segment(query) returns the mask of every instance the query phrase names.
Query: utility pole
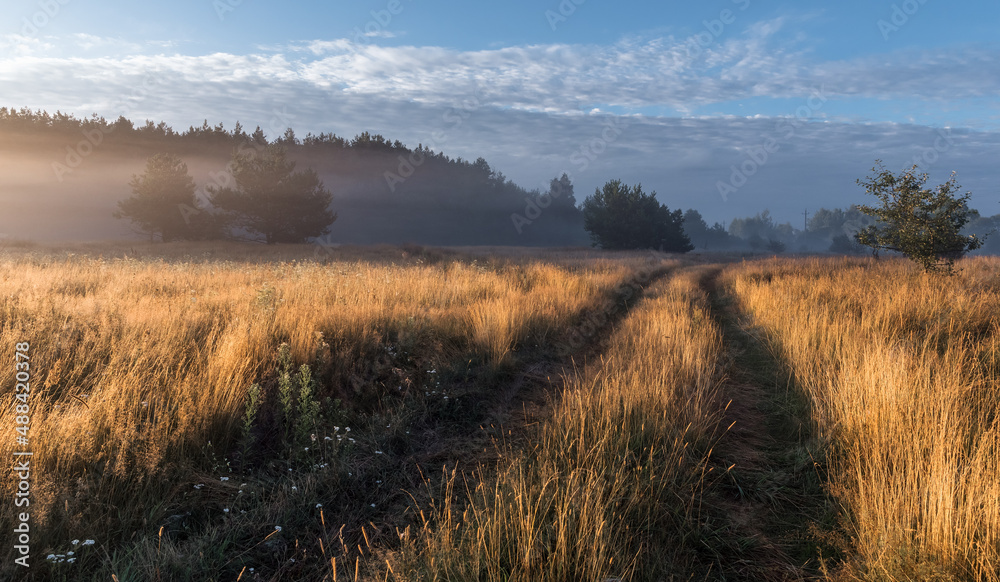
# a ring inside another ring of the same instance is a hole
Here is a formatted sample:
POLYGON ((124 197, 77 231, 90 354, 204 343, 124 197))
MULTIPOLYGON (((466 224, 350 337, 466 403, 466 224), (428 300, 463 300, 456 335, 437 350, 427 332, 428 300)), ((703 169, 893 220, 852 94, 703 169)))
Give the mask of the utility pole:
POLYGON ((804 212, 804 227, 803 232, 806 232, 808 229, 808 210, 807 208, 804 212))

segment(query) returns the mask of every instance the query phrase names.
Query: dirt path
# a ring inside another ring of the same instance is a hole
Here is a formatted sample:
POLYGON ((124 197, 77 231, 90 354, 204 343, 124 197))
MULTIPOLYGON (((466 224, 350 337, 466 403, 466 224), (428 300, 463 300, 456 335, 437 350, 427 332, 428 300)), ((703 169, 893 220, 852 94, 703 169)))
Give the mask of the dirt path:
MULTIPOLYGON (((599 359, 607 347, 605 343, 615 329, 643 300, 644 294, 623 294, 622 289, 632 285, 646 288, 670 274, 675 268, 662 265, 648 267, 648 271, 643 275, 632 274, 619 283, 589 309, 579 314, 580 321, 596 321, 601 323, 592 327, 579 325, 575 328, 581 332, 582 344, 565 354, 547 356, 526 364, 498 396, 492 415, 497 430, 488 431, 494 438, 492 443, 485 443, 478 460, 494 462, 499 458, 500 450, 495 446, 496 436, 513 450, 532 446, 535 428, 551 416, 553 408, 560 398, 566 379, 577 370, 585 368, 589 362, 599 359)), ((556 342, 566 345, 573 329, 559 330, 556 342)))
POLYGON ((721 268, 707 273, 700 283, 709 296, 714 319, 720 327, 726 348, 727 379, 722 390, 723 402, 729 402, 721 426, 730 427, 713 450, 714 465, 723 472, 706 499, 722 547, 717 548, 719 570, 715 574, 725 580, 787 581, 819 579, 820 545, 814 524, 831 518, 817 463, 822 459, 810 434, 807 404, 790 388, 787 375, 762 341, 751 334, 741 324, 744 316, 718 280, 721 268))
MULTIPOLYGON (((504 462, 506 455, 516 455, 533 446, 539 425, 549 418, 562 393, 566 379, 577 369, 600 357, 605 348, 602 342, 611 335, 613 329, 642 302, 642 293, 622 294, 622 288, 634 285, 647 287, 670 273, 674 267, 652 263, 644 274, 632 273, 577 316, 580 321, 598 321, 598 326, 577 325, 582 342, 567 353, 555 353, 549 348, 537 354, 525 353, 514 359, 510 369, 464 396, 469 413, 461 419, 449 418, 427 422, 426 437, 400 458, 396 475, 399 485, 393 498, 380 500, 379 506, 385 508, 375 538, 387 547, 394 547, 398 539, 396 531, 410 524, 420 524, 407 508, 414 504, 428 506, 427 486, 437 491, 451 469, 456 468, 470 480, 467 484, 474 488, 478 482, 489 479, 504 462)), ((556 343, 564 343, 574 329, 557 330, 556 343)), ((452 393, 460 391, 462 386, 445 386, 452 393)), ((476 383, 478 369, 467 374, 476 383)), ((460 504, 465 501, 460 496, 454 503, 460 504)), ((361 538, 359 529, 352 540, 361 538)))
MULTIPOLYGON (((813 457, 820 459, 809 433, 807 408, 788 387, 787 376, 763 343, 740 326, 743 315, 718 281, 723 266, 687 265, 704 273, 700 283, 709 297, 712 314, 724 337, 726 377, 721 400, 729 403, 719 426, 730 428, 719 436, 710 461, 716 478, 707 482, 701 517, 703 534, 696 572, 678 572, 677 580, 778 581, 821 579, 819 542, 812 525, 833 520, 822 487, 822 480, 813 457)), ((473 434, 455 433, 442 440, 418 462, 425 467, 421 477, 440 473, 440 465, 458 463, 466 469, 480 467, 468 477, 475 480, 488 478, 506 452, 512 454, 531 445, 537 424, 545 421, 560 396, 565 373, 601 355, 604 348, 601 342, 641 301, 640 296, 617 302, 612 294, 593 308, 605 313, 604 323, 588 334, 584 344, 567 356, 526 358, 503 385, 486 416, 489 420, 473 434), (456 458, 457 449, 465 451, 456 458)), ((666 269, 646 284, 671 273, 666 269)), ((825 548, 822 556, 831 557, 825 548)))

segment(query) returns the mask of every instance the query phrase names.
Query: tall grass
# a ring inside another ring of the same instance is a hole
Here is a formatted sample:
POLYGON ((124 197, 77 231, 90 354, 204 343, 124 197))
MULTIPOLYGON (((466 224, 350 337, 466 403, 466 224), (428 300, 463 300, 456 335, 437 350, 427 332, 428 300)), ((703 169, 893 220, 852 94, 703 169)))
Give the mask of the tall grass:
POLYGON ((707 299, 697 285, 698 271, 689 271, 653 285, 643 301, 614 332, 602 361, 574 374, 537 437, 537 444, 527 451, 507 450, 507 463, 495 478, 462 488, 462 478, 453 473, 424 516, 423 529, 404 533, 404 549, 392 571, 399 580, 660 580, 689 566, 697 542, 699 505, 711 438, 718 420, 720 333, 707 315, 707 299))
MULTIPOLYGON (((190 471, 208 456, 235 450, 247 434, 247 398, 265 398, 254 385, 275 376, 279 344, 288 343, 292 362, 315 364, 328 395, 343 398, 347 407, 375 406, 383 393, 407 388, 378 381, 371 368, 407 365, 414 369, 437 365, 459 355, 501 360, 516 346, 544 343, 553 331, 570 325, 579 312, 607 293, 629 272, 628 263, 596 259, 582 262, 472 261, 459 255, 439 255, 435 261, 358 258, 270 262, 231 262, 212 252, 166 260, 160 258, 102 257, 107 249, 79 254, 32 248, 6 255, 0 263, 0 358, 12 364, 0 367, 0 386, 14 386, 14 344, 31 342, 32 540, 36 554, 73 538, 120 538, 162 517, 163 508, 200 477, 190 471)), ((0 397, 0 426, 14 427, 13 394, 0 397)), ((0 495, 13 500, 15 483, 8 464, 2 472, 0 495)), ((11 459, 13 438, 0 439, 0 455, 11 459)), ((3 529, 14 523, 7 503, 0 518, 3 529)))
POLYGON ((841 575, 846 578, 889 580, 1000 580, 1000 381, 1000 261, 993 259, 964 260, 960 276, 950 278, 925 275, 901 261, 827 260, 762 262, 731 269, 726 276, 731 289, 793 373, 796 384, 809 395, 815 424, 830 446, 830 490, 846 509, 852 558, 841 575))

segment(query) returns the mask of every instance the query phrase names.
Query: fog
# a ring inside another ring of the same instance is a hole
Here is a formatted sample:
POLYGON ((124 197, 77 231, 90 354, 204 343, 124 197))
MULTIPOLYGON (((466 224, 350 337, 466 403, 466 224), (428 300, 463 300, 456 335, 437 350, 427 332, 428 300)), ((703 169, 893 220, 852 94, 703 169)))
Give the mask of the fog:
MULTIPOLYGON (((519 232, 510 215, 524 212, 528 192, 501 178, 489 181, 490 168, 479 172, 487 178, 469 173, 480 170, 467 162, 411 155, 412 151, 319 147, 290 146, 289 155, 299 169, 313 168, 333 197, 332 209, 339 214, 324 242, 349 244, 410 243, 439 245, 462 244, 569 245, 589 243, 580 218, 551 210, 519 232)), ((132 228, 129 222, 112 217, 119 201, 132 195, 129 183, 133 176, 144 173, 147 158, 157 152, 157 147, 131 140, 102 140, 98 146, 68 137, 6 132, 0 136, 0 202, 5 210, 0 217, 0 235, 42 242, 140 239, 146 236, 132 228)), ((197 200, 207 207, 207 186, 226 186, 233 147, 227 144, 205 147, 171 144, 163 148, 180 156, 197 184, 197 200)))
MULTIPOLYGON (((585 246, 591 244, 578 205, 588 193, 569 190, 542 203, 538 191, 526 191, 480 157, 474 163, 386 140, 382 136, 363 134, 349 141, 332 135, 277 139, 300 170, 313 169, 334 198, 330 208, 338 214, 322 244, 381 244, 555 246, 585 246)), ((229 166, 235 150, 259 148, 268 143, 263 137, 206 126, 178 134, 163 124, 135 129, 130 121, 78 120, 22 112, 6 116, 0 134, 0 237, 43 242, 60 242, 149 240, 130 221, 113 218, 119 202, 131 196, 130 179, 145 172, 146 160, 158 153, 174 153, 185 163, 196 184, 196 200, 201 208, 210 209, 208 187, 233 185, 229 166)), ((813 209, 810 225, 778 223, 762 207, 757 215, 731 220, 727 224, 709 223, 690 208, 684 227, 697 251, 806 252, 862 252, 847 240, 832 246, 835 237, 851 237, 860 224, 856 211, 849 219, 847 214, 813 209)), ((969 233, 984 234, 1000 228, 1000 217, 985 213, 969 224, 969 233)), ((1000 253, 1000 238, 994 235, 981 252, 1000 253)))

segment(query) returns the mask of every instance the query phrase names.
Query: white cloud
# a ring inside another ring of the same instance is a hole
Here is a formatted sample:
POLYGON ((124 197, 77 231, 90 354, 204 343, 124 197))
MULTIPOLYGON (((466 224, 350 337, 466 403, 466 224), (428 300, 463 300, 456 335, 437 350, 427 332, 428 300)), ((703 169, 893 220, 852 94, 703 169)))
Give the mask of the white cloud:
POLYGON ((84 50, 91 50, 97 48, 106 49, 111 48, 115 49, 119 52, 128 53, 138 52, 142 49, 141 45, 118 38, 102 37, 84 33, 76 33, 71 36, 75 42, 76 46, 84 50))
MULTIPOLYGON (((198 56, 145 55, 163 71, 178 71, 189 77, 223 82, 254 79, 262 83, 303 81, 316 87, 383 98, 411 100, 431 104, 449 104, 476 85, 488 89, 489 101, 497 106, 536 111, 569 113, 599 106, 632 109, 662 107, 688 112, 707 105, 752 97, 803 98, 822 85, 830 98, 850 98, 950 100, 995 95, 1000 89, 1000 54, 994 48, 964 47, 936 53, 909 51, 843 61, 817 62, 803 50, 782 47, 775 39, 783 24, 782 19, 751 24, 744 33, 703 47, 690 39, 663 37, 647 39, 629 38, 612 45, 527 45, 475 51, 460 51, 438 47, 384 46, 341 39, 307 41, 279 47, 259 47, 259 55, 214 54, 198 56)), ((38 66, 30 57, 47 56, 46 66, 56 70, 71 66, 74 70, 103 69, 126 73, 144 47, 118 39, 78 34, 71 40, 85 51, 102 51, 102 58, 65 57, 52 50, 52 42, 7 35, 0 42, 10 56, 2 60, 5 70, 38 66)), ((147 47, 165 49, 161 42, 147 47)))
POLYGON ((14 59, 29 56, 51 52, 56 48, 56 45, 49 40, 44 40, 34 36, 29 36, 18 34, 5 34, 0 36, 0 54, 5 54, 14 59))
MULTIPOLYGON (((753 97, 806 99, 821 84, 830 99, 922 99, 932 103, 997 94, 1000 88, 1000 55, 986 47, 961 47, 937 53, 910 51, 844 61, 816 62, 806 52, 776 47, 773 38, 782 23, 767 22, 696 52, 684 38, 627 39, 613 45, 534 45, 465 52, 438 47, 388 47, 342 40, 320 40, 266 48, 248 56, 222 53, 195 56, 131 53, 126 56, 59 56, 47 40, 0 36, 0 96, 4 104, 75 112, 167 121, 179 130, 203 121, 261 125, 272 138, 291 125, 299 135, 333 131, 347 137, 368 129, 414 146, 419 142, 454 156, 485 157, 510 177, 530 188, 566 170, 574 174, 581 197, 612 176, 643 183, 673 206, 701 208, 711 221, 752 213, 769 206, 778 216, 804 204, 834 206, 860 201, 854 182, 879 155, 897 167, 935 143, 936 130, 909 124, 805 123, 737 194, 724 201, 715 189, 745 157, 745 149, 758 144, 781 120, 755 113, 682 119, 609 115, 607 110, 628 113, 647 106, 689 111, 705 105, 753 97), (626 120, 629 124, 618 139, 604 140, 605 122, 626 120)), ((1000 151, 1000 133, 957 131, 959 135, 933 166, 940 171, 958 169, 970 176, 963 182, 975 192, 996 194, 986 179, 1000 151)), ((75 41, 123 51, 113 40, 78 36, 75 41)), ((995 108, 980 117, 995 120, 995 108)))
POLYGON ((379 30, 375 31, 368 31, 364 33, 364 36, 368 38, 382 38, 387 39, 392 38, 396 38, 400 35, 396 32, 385 30, 379 30))

